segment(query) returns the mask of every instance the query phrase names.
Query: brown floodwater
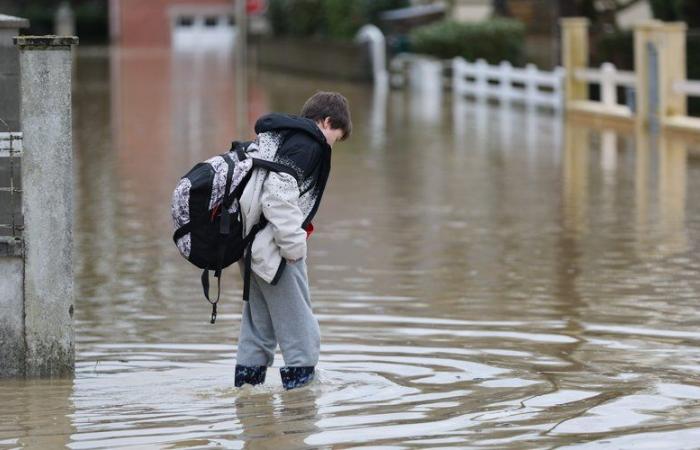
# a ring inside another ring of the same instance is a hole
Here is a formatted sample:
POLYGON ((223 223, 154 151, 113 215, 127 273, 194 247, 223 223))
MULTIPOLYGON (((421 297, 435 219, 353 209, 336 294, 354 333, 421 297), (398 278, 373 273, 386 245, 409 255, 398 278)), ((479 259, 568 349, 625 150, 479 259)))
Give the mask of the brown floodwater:
POLYGON ((208 324, 210 309, 202 296, 198 270, 181 258, 171 240, 170 195, 178 178, 196 162, 226 150, 236 134, 235 72, 230 61, 211 55, 174 55, 161 51, 79 51, 74 96, 75 185, 76 371, 74 380, 0 382, 0 448, 205 448, 291 449, 295 448, 700 449, 700 195, 700 146, 669 136, 653 137, 634 130, 593 128, 548 112, 480 103, 425 91, 375 91, 369 86, 251 69, 246 103, 250 123, 267 111, 297 112, 304 100, 317 89, 341 90, 350 100, 355 126, 352 138, 334 148, 331 178, 310 244, 309 266, 314 308, 321 324, 322 346, 318 380, 307 388, 284 392, 276 369, 269 372, 265 387, 235 389, 233 379, 241 307, 239 274, 235 267, 224 273, 225 294, 216 325, 208 324))

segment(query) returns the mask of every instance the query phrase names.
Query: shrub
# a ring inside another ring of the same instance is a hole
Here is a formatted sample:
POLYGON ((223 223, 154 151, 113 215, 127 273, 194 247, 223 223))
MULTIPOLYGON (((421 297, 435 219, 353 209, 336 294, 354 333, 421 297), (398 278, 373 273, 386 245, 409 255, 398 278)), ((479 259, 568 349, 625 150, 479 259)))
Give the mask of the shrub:
POLYGON ((696 0, 651 0, 650 5, 655 18, 665 21, 683 21, 687 23, 690 28, 700 27, 700 3, 696 0))
POLYGON ((362 6, 361 2, 344 0, 322 0, 323 26, 321 30, 322 34, 335 39, 352 39, 359 28, 363 25, 364 19, 362 12, 362 6))
POLYGON ((277 36, 283 36, 288 35, 301 37, 316 36, 342 40, 352 39, 360 27, 367 23, 375 23, 382 11, 408 6, 410 0, 269 0, 268 15, 273 32, 277 36))
POLYGON ((511 19, 498 18, 478 23, 461 23, 449 20, 434 23, 417 28, 411 32, 410 37, 412 50, 419 53, 423 53, 446 59, 460 56, 471 61, 482 58, 493 64, 506 60, 517 65, 523 61, 525 27, 521 22, 511 19))
MULTIPOLYGON (((70 2, 74 13, 76 33, 80 38, 81 43, 103 43, 108 41, 108 11, 106 2, 102 0, 83 0, 70 2)), ((30 2, 18 2, 18 9, 12 14, 29 19, 30 23, 30 30, 24 30, 23 34, 32 34, 37 35, 54 34, 54 21, 56 10, 60 2, 49 0, 34 0, 30 2)))
POLYGON ((322 9, 322 0, 288 0, 287 2, 293 9, 286 14, 287 28, 290 34, 296 36, 307 36, 316 34, 321 26, 323 18, 322 9))
POLYGON ((593 38, 591 61, 592 67, 598 67, 605 62, 612 62, 618 69, 627 70, 634 70, 634 39, 632 30, 617 30, 612 32, 602 34, 593 38))

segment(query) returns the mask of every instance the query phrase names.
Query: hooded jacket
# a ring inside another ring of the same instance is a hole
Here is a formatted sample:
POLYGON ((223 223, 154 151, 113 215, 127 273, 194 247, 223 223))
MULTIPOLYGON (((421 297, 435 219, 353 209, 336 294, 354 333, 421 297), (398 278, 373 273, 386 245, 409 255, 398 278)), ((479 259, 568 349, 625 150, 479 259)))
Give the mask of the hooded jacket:
POLYGON ((296 260, 307 257, 305 226, 311 223, 319 207, 330 171, 331 149, 319 127, 310 119, 282 114, 274 113, 259 118, 255 126, 257 138, 246 150, 251 156, 283 164, 293 169, 296 178, 287 173, 268 172, 264 169, 255 169, 240 198, 240 203, 245 235, 259 220, 263 213, 269 224, 258 233, 252 245, 251 256, 251 269, 267 283, 275 284, 282 274, 288 260, 296 260))

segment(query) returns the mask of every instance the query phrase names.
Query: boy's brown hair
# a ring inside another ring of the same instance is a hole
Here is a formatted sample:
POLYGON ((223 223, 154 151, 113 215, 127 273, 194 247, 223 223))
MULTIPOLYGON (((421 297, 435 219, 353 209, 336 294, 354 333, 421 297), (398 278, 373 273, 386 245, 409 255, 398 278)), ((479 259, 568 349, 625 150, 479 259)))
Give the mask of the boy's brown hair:
POLYGON ((352 129, 352 124, 348 101, 342 94, 335 92, 331 92, 319 91, 309 98, 302 107, 301 116, 312 120, 316 122, 323 121, 329 117, 332 128, 336 129, 340 129, 344 132, 340 140, 345 140, 350 136, 352 129))

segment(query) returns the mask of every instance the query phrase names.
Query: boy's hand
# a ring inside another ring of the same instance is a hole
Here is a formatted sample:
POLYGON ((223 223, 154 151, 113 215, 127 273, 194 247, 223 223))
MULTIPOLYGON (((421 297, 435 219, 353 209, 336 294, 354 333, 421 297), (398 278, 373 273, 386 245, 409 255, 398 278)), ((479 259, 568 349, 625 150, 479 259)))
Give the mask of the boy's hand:
POLYGON ((302 260, 304 258, 300 258, 295 260, 288 259, 286 260, 288 264, 293 264, 302 260))

